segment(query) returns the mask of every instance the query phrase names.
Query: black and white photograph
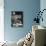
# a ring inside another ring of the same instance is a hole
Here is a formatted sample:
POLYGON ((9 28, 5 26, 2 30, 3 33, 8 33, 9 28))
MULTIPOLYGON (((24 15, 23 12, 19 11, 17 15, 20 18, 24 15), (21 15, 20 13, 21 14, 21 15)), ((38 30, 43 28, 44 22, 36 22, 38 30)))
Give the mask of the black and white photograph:
POLYGON ((21 11, 11 11, 11 27, 23 27, 23 12, 21 11))

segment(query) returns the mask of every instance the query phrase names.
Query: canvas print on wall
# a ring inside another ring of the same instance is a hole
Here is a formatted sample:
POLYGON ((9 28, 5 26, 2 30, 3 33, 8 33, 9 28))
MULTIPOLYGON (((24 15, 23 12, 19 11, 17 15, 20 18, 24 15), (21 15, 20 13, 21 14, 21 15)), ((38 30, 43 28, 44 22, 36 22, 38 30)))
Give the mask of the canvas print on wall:
POLYGON ((23 12, 21 11, 11 11, 11 27, 23 27, 23 12))

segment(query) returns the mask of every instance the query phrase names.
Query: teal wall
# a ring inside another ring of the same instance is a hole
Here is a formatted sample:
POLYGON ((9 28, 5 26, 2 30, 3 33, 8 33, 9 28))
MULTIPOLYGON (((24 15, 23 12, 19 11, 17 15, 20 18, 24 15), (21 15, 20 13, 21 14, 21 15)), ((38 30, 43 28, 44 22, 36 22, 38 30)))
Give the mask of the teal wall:
POLYGON ((5 3, 4 4, 5 8, 4 6, 4 28, 5 34, 4 32, 5 38, 4 36, 5 40, 10 41, 17 41, 21 38, 25 36, 30 30, 31 32, 32 25, 32 21, 35 16, 36 18, 36 16, 35 12, 39 10, 37 9, 40 9, 40 0, 4 0, 5 3), (19 28, 15 28, 17 27, 13 28, 11 26, 11 12, 12 10, 19 11, 23 11, 24 15, 23 13, 24 17, 24 23, 23 27, 19 28))

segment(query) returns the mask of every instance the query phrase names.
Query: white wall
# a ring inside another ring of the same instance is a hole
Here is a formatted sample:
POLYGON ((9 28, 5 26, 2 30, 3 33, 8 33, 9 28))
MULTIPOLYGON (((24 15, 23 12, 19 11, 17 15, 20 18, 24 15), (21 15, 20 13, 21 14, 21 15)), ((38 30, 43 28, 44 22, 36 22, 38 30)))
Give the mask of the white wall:
MULTIPOLYGON (((41 11, 44 9, 46 9, 46 0, 40 0, 40 7, 41 11)), ((46 11, 44 11, 42 16, 43 18, 43 23, 41 20, 40 24, 44 26, 46 26, 46 11)))
MULTIPOLYGON (((46 0, 40 0, 40 8, 41 10, 46 9, 46 0)), ((46 12, 45 10, 42 16, 44 20, 43 22, 40 22, 40 25, 42 25, 46 27, 46 12)), ((45 43, 46 43, 46 42, 45 41, 45 43)))
POLYGON ((3 9, 4 4, 4 0, 0 0, 0 42, 3 42, 4 40, 4 7, 3 9))

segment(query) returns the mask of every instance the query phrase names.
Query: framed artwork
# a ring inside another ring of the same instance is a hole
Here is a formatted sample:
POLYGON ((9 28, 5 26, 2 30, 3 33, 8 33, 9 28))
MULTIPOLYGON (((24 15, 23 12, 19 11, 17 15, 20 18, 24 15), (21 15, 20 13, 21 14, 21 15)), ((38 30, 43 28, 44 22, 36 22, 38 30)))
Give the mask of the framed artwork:
POLYGON ((11 27, 23 27, 23 11, 11 11, 11 27))

